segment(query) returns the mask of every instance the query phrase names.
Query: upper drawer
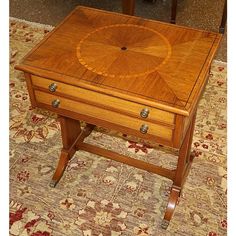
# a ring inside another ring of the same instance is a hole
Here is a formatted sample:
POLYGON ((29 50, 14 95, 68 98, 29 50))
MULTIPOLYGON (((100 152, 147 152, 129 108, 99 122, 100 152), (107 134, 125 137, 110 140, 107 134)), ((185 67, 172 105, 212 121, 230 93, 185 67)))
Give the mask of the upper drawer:
POLYGON ((31 77, 33 85, 34 86, 45 89, 49 91, 49 86, 54 83, 56 86, 55 93, 58 93, 68 97, 68 98, 73 97, 74 99, 78 99, 84 102, 105 108, 109 108, 111 110, 135 117, 139 118, 153 122, 158 122, 166 124, 174 124, 174 114, 172 113, 161 110, 151 107, 146 106, 141 104, 132 102, 115 97, 110 96, 105 94, 98 93, 90 90, 79 87, 74 86, 44 78, 33 75, 31 77), (144 118, 139 114, 142 112, 143 116, 148 116, 144 118))

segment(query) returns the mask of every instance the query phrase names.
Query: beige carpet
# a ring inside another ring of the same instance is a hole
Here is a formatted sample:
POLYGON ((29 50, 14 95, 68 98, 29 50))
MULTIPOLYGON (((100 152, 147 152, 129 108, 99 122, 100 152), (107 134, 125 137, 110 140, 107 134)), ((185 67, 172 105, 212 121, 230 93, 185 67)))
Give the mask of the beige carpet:
MULTIPOLYGON (((10 235, 19 236, 83 236, 115 236, 119 235, 130 236, 180 235, 213 236, 226 235, 227 225, 226 213, 227 209, 227 195, 226 182, 227 178, 226 161, 226 64, 214 60, 211 70, 207 87, 199 106, 193 144, 192 147, 195 154, 195 158, 181 197, 172 220, 167 231, 161 229, 160 225, 167 202, 171 181, 156 175, 143 171, 85 152, 79 151, 69 164, 63 177, 55 189, 49 187, 49 182, 56 166, 61 146, 59 127, 54 115, 40 109, 31 109, 23 73, 13 70, 16 64, 52 27, 11 19, 10 36, 11 40, 10 101, 10 235)), ((119 138, 115 132, 108 132, 112 135, 107 135, 107 131, 102 130, 102 132, 94 131, 86 141, 101 146, 167 167, 173 168, 176 163, 176 157, 167 150, 161 149, 148 145, 128 141, 124 138, 119 138)))

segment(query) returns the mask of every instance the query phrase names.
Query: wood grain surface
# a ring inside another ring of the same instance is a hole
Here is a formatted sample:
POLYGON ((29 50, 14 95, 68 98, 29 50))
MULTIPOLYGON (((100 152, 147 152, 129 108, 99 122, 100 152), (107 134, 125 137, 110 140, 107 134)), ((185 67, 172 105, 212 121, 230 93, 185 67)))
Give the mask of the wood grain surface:
POLYGON ((162 123, 168 125, 172 127, 175 121, 174 119, 175 117, 173 113, 168 112, 158 109, 147 106, 145 104, 141 104, 137 102, 136 103, 104 94, 99 93, 86 89, 70 85, 52 80, 47 79, 32 75, 32 87, 38 90, 41 90, 48 93, 48 88, 50 84, 56 84, 57 88, 54 94, 60 96, 66 97, 73 100, 81 101, 85 103, 106 109, 121 113, 138 118, 142 118, 139 113, 146 107, 149 111, 148 117, 142 120, 150 121, 154 123, 162 123))
MULTIPOLYGON (((79 114, 88 116, 96 118, 105 121, 110 122, 115 125, 115 124, 120 125, 124 127, 130 128, 139 132, 141 126, 144 124, 148 125, 149 128, 147 134, 154 135, 166 140, 171 140, 172 136, 172 127, 152 123, 148 121, 130 117, 122 114, 97 107, 84 103, 77 101, 72 100, 62 97, 55 95, 50 95, 47 93, 36 90, 35 93, 36 100, 39 104, 41 103, 51 105, 51 102, 56 99, 59 99, 60 103, 61 104, 57 107, 66 111, 71 111, 79 115, 79 114)), ((59 109, 52 109, 53 111, 58 112, 59 109)), ((143 137, 145 140, 145 133, 143 137)))
POLYGON ((33 50, 17 68, 45 77, 50 77, 71 84, 76 83, 82 87, 90 87, 95 91, 101 91, 106 94, 114 94, 121 98, 134 101, 140 99, 164 110, 174 112, 188 116, 192 113, 198 101, 207 79, 208 69, 221 38, 220 34, 144 19, 137 17, 83 7, 77 7, 71 15, 42 42, 37 48, 33 50))

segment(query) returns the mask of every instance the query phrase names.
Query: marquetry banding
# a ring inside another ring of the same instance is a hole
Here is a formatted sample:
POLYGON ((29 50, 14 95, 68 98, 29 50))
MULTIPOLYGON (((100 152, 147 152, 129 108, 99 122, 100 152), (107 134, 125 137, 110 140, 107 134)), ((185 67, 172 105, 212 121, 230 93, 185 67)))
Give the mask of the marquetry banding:
POLYGON ((157 70, 159 66, 164 64, 169 59, 171 52, 171 47, 167 39, 160 33, 152 29, 142 26, 130 24, 116 24, 98 28, 86 35, 79 43, 77 47, 77 55, 79 62, 89 70, 99 75, 121 78, 127 78, 147 75, 148 74, 157 70))

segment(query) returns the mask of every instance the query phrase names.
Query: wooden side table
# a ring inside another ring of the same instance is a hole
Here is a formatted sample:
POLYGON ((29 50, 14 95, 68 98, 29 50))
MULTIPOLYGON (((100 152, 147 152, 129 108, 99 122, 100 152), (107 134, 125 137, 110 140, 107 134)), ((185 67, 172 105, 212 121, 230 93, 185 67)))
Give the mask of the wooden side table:
POLYGON ((210 65, 221 39, 221 34, 208 32, 140 18, 83 7, 78 7, 38 45, 30 52, 16 68, 25 72, 25 76, 32 106, 46 109, 58 113, 60 122, 63 146, 58 164, 50 185, 54 187, 61 178, 69 160, 77 150, 83 150, 103 156, 171 179, 173 183, 163 222, 162 227, 167 228, 179 197, 192 162, 190 152, 197 106, 198 102, 206 84, 210 65), (138 137, 142 139, 156 142, 179 150, 178 162, 175 170, 171 170, 129 157, 83 142, 84 138, 90 134, 95 126, 100 126, 138 137), (83 129, 81 129, 79 121, 85 121, 88 125, 83 129))

